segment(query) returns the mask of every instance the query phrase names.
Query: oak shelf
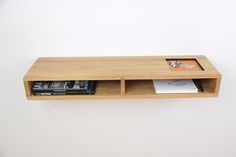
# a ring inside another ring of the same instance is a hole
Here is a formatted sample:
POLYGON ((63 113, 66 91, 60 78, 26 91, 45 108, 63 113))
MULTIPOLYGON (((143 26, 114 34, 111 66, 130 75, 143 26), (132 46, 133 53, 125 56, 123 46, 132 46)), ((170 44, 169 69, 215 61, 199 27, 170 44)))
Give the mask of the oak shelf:
POLYGON ((64 100, 77 99, 123 99, 130 98, 134 99, 139 98, 186 98, 209 97, 214 97, 218 96, 221 79, 221 75, 205 56, 200 55, 198 56, 150 56, 116 57, 39 57, 23 78, 26 96, 30 100, 64 100), (93 95, 75 95, 41 96, 36 96, 32 94, 32 86, 35 81, 58 81, 60 80, 93 80, 97 81, 96 93, 93 95), (154 87, 152 81, 155 79, 198 79, 204 91, 198 93, 158 94, 155 93, 154 87), (201 71, 171 71, 167 62, 168 59, 195 59, 199 63, 203 70, 201 71))

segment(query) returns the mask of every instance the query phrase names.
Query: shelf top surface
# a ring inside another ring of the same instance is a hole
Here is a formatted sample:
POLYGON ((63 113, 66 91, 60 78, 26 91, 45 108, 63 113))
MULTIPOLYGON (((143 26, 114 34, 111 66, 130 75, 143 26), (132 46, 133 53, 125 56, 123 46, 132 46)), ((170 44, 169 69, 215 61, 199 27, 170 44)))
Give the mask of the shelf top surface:
POLYGON ((24 81, 50 80, 101 80, 140 79, 163 79, 174 78, 178 79, 189 78, 211 78, 220 77, 220 74, 215 68, 208 60, 206 57, 201 55, 202 56, 144 56, 104 57, 39 57, 24 77, 24 81), (167 59, 196 59, 201 66, 205 70, 201 71, 171 71, 166 60, 167 59))

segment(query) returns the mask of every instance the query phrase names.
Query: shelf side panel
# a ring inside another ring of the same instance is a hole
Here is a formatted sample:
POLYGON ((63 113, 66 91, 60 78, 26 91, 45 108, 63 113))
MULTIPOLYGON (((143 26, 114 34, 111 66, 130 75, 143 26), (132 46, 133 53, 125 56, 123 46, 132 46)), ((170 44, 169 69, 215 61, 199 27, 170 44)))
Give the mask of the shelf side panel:
POLYGON ((27 98, 29 98, 32 94, 31 87, 32 89, 33 82, 31 81, 23 81, 24 83, 25 93, 27 98))

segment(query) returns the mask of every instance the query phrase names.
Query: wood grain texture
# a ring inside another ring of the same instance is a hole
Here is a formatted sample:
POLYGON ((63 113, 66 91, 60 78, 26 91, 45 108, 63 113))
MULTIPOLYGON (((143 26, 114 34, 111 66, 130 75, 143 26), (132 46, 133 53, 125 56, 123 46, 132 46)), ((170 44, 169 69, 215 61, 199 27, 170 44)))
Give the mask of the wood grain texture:
POLYGON ((38 58, 34 64, 24 78, 25 81, 46 80, 74 80, 78 79, 83 80, 117 80, 122 78, 126 79, 156 79, 179 78, 204 78, 215 77, 220 74, 208 60, 203 56, 172 56, 164 57, 151 56, 149 57, 54 57, 38 58), (166 61, 169 58, 196 58, 201 65, 204 69, 204 71, 198 71, 190 72, 188 71, 174 72, 170 70, 166 61))
POLYGON ((189 97, 208 97, 217 96, 219 91, 220 85, 221 75, 205 56, 132 56, 126 57, 44 57, 38 58, 30 69, 23 78, 25 87, 26 95, 28 99, 90 99, 97 98, 95 99, 116 98, 166 98, 189 97), (86 95, 64 96, 32 96, 31 91, 32 81, 48 81, 50 80, 99 80, 97 86, 97 90, 95 95, 86 95), (152 82, 153 79, 203 79, 202 84, 204 88, 204 92, 195 94, 155 94, 152 82), (205 71, 171 71, 168 66, 167 59, 196 59, 205 71))

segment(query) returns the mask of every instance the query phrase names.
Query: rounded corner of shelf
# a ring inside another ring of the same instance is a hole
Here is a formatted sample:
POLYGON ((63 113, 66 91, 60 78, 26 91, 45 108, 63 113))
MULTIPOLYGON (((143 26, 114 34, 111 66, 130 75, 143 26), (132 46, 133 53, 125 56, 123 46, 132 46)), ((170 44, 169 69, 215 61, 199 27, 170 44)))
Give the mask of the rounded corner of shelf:
POLYGON ((30 81, 27 79, 29 78, 24 77, 23 76, 23 81, 26 82, 30 81))

